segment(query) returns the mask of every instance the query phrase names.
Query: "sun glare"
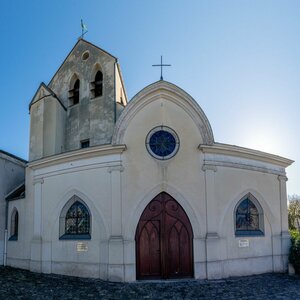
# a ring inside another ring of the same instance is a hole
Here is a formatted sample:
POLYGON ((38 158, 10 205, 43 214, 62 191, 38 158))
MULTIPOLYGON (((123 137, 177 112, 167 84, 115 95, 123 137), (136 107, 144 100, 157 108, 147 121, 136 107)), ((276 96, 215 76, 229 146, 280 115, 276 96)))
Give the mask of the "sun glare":
POLYGON ((258 132, 254 132, 254 133, 247 136, 245 143, 249 148, 269 153, 274 154, 280 155, 281 151, 279 135, 276 131, 276 133, 272 132, 269 130, 261 130, 258 132))

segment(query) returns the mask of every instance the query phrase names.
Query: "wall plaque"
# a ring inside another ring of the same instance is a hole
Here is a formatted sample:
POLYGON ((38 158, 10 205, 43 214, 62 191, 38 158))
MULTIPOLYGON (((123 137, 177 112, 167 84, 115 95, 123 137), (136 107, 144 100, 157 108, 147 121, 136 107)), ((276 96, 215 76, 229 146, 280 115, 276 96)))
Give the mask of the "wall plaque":
POLYGON ((88 248, 87 244, 80 242, 78 243, 77 244, 77 252, 85 252, 89 249, 88 248))
POLYGON ((240 239, 239 242, 239 246, 240 248, 249 247, 249 240, 247 239, 240 239))

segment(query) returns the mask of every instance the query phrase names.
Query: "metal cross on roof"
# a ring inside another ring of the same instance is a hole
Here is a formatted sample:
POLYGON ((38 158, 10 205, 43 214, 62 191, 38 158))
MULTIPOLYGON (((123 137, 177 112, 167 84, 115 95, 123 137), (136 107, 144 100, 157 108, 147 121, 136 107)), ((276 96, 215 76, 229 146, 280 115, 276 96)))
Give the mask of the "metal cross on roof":
POLYGON ((172 66, 169 64, 163 64, 162 59, 162 55, 161 58, 161 64, 156 64, 151 66, 157 67, 161 67, 161 73, 160 80, 163 80, 163 74, 162 76, 163 68, 163 67, 168 66, 172 66))

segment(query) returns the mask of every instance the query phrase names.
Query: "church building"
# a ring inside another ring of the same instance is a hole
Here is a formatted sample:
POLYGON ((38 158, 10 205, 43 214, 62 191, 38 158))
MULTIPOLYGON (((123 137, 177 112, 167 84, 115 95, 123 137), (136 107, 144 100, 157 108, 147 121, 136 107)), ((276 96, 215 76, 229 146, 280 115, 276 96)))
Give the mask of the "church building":
POLYGON ((241 147, 215 142, 210 123, 200 106, 188 93, 170 82, 160 80, 144 88, 128 102, 120 67, 115 56, 80 38, 48 84, 41 83, 29 105, 30 117, 30 146, 28 163, 21 162, 25 168, 25 182, 6 193, 7 213, 7 236, 4 240, 5 255, 4 264, 37 272, 99 278, 106 280, 131 282, 136 280, 192 278, 201 279, 212 279, 272 272, 286 272, 290 240, 287 217, 286 168, 294 161, 279 156, 241 147))

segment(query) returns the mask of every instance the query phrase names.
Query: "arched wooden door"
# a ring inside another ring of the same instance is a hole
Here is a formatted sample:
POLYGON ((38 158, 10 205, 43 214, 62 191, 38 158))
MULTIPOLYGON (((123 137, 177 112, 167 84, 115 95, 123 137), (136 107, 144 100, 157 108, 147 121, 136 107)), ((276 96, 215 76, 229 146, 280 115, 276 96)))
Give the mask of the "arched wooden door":
POLYGON ((146 207, 142 214, 137 227, 135 239, 136 241, 136 255, 137 279, 157 279, 180 278, 186 278, 193 277, 193 234, 191 225, 187 215, 179 203, 168 194, 164 192, 156 196, 146 207))

